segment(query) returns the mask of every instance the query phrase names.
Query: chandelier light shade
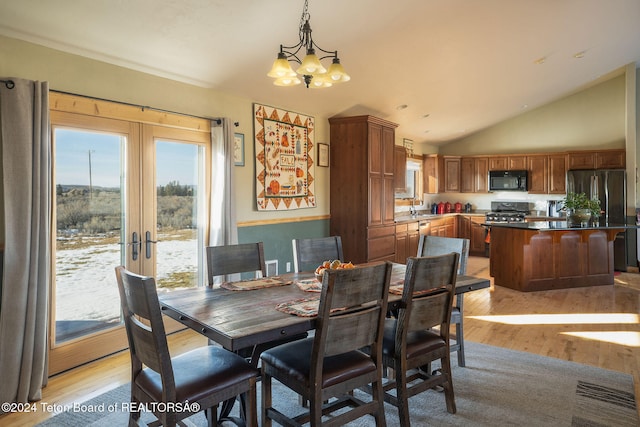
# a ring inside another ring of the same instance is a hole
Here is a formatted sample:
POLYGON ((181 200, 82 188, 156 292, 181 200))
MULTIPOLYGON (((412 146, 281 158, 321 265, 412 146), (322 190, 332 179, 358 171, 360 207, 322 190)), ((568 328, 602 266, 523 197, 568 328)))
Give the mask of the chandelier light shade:
POLYGON ((267 76, 274 78, 274 85, 281 86, 292 86, 297 85, 304 81, 307 88, 323 88, 330 87, 334 84, 350 81, 350 77, 345 71, 340 62, 337 51, 330 51, 322 49, 313 41, 311 33, 310 18, 308 11, 308 0, 305 0, 304 7, 300 21, 299 36, 299 41, 296 45, 290 46, 281 45, 277 58, 267 76), (332 58, 332 62, 327 70, 321 61, 328 58, 332 58), (291 66, 290 61, 300 64, 295 71, 291 66), (322 53, 320 57, 316 54, 316 50, 322 53), (305 56, 301 59, 302 51, 305 56))

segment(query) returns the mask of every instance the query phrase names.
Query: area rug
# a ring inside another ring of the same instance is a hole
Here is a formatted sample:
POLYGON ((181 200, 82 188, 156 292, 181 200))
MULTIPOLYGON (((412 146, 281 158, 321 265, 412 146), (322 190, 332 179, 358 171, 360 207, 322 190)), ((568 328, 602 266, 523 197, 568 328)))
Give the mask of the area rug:
MULTIPOLYGON (((632 379, 630 375, 546 357, 470 342, 466 342, 466 368, 458 367, 454 361, 453 374, 457 414, 447 413, 443 393, 432 390, 410 398, 411 424, 417 426, 588 426, 640 426, 632 379)), ((93 426, 127 426, 128 413, 105 410, 129 401, 129 388, 126 384, 84 403, 86 412, 70 410, 43 422, 39 426, 93 426)), ((286 409, 286 413, 297 414, 297 396, 274 381, 274 406, 286 409)), ((387 426, 399 426, 397 409, 386 403, 387 426)), ((347 425, 357 427, 368 427, 376 424, 372 418, 363 418, 347 425)), ((207 425, 203 414, 197 414, 189 418, 189 422, 197 427, 207 425)), ((152 416, 143 413, 143 420, 152 421, 152 416)))

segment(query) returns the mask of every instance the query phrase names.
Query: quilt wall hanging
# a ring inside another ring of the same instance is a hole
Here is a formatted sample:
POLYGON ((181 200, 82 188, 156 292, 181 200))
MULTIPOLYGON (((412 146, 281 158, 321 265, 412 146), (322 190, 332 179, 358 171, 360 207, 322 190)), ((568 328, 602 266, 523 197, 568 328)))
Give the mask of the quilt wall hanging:
POLYGON ((256 184, 257 210, 284 210, 316 207, 316 203, 314 187, 314 117, 255 103, 254 108, 254 121, 256 164, 256 184))

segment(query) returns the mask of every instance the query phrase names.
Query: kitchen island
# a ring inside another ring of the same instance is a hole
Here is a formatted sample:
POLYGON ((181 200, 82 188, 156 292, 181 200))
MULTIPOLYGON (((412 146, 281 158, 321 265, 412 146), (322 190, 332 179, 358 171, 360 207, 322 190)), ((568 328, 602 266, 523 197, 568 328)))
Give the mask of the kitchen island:
POLYGON ((484 224, 491 227, 490 272, 496 285, 526 292, 589 286, 614 285, 614 248, 613 243, 616 235, 628 228, 637 227, 623 224, 609 224, 604 226, 574 227, 564 221, 536 221, 538 222, 484 224))

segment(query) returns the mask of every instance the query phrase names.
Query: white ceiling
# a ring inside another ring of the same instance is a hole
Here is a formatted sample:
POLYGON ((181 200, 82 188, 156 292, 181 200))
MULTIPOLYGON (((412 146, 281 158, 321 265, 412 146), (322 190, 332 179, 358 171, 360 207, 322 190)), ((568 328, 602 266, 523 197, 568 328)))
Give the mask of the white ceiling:
POLYGON ((276 87, 266 75, 281 45, 296 45, 303 0, 0 0, 0 34, 153 74, 246 97, 254 101, 311 114, 336 115, 372 114, 400 124, 398 135, 434 145, 448 142, 582 89, 619 72, 624 65, 640 61, 640 0, 310 0, 309 9, 314 40, 324 50, 338 50, 341 62, 353 80, 324 90, 305 89, 303 85, 288 88, 276 87))

